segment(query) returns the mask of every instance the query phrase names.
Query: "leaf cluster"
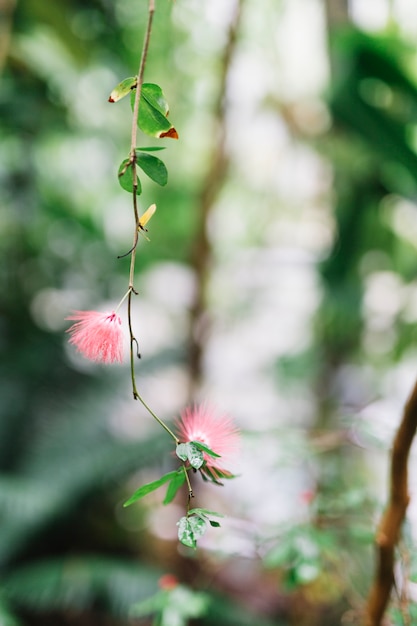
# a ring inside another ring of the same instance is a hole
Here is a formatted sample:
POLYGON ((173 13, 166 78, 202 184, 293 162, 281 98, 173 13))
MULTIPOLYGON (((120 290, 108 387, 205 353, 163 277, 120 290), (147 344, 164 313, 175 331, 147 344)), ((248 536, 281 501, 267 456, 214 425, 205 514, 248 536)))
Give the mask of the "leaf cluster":
MULTIPOLYGON (((143 83, 140 88, 140 93, 138 117, 138 127, 147 135, 160 139, 166 137, 177 139, 179 135, 172 123, 168 120, 169 108, 168 103, 162 90, 158 85, 151 83, 143 83)), ((138 195, 142 194, 142 187, 136 167, 140 168, 149 178, 161 186, 166 186, 168 179, 168 173, 165 165, 162 160, 149 153, 165 149, 162 147, 140 147, 135 150, 134 154, 123 160, 118 169, 118 177, 121 187, 128 192, 138 195)), ((134 108, 136 92, 138 86, 136 77, 131 77, 123 80, 113 89, 109 98, 109 102, 117 102, 130 93, 132 109, 134 108)))

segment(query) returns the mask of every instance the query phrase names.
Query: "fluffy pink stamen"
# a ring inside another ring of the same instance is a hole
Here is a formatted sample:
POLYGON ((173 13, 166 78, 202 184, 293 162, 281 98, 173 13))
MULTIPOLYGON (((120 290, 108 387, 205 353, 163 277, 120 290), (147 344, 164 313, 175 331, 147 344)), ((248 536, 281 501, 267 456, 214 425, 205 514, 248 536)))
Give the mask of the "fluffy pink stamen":
POLYGON ((219 461, 223 466, 223 462, 231 459, 235 454, 239 447, 239 432, 230 417, 219 413, 211 407, 204 405, 199 405, 192 407, 188 407, 182 412, 180 417, 177 421, 177 433, 181 442, 198 441, 206 445, 214 452, 220 455, 220 459, 209 456, 205 452, 204 456, 208 467, 222 471, 219 466, 219 461))
POLYGON ((123 358, 123 336, 122 323, 120 318, 115 312, 107 313, 103 313, 95 311, 74 311, 72 315, 65 318, 76 322, 67 331, 71 336, 68 342, 75 346, 80 353, 85 357, 93 361, 105 363, 122 362, 123 358))

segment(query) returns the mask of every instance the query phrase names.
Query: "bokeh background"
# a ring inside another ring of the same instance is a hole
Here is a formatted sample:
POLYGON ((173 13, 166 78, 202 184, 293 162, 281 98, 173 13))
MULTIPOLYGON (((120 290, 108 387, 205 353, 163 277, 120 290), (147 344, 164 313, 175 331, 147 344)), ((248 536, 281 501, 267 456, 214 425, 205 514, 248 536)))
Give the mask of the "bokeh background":
MULTIPOLYGON (((109 105, 107 98, 118 81, 137 72, 147 15, 146 0, 2 0, 0 4, 0 210, 1 284, 0 331, 0 626, 151 624, 154 616, 140 616, 135 604, 156 597, 148 612, 159 615, 159 626, 203 625, 264 626, 357 624, 373 574, 373 535, 387 496, 387 470, 391 441, 417 372, 417 152, 417 7, 412 0, 176 0, 158 0, 145 80, 162 85, 180 141, 162 140, 170 180, 164 189, 143 180, 142 209, 155 201, 158 209, 138 250, 134 322, 142 356, 137 369, 139 391, 157 414, 171 423, 188 403, 206 401, 233 417, 242 431, 242 448, 233 470, 240 476, 222 487, 195 482, 196 504, 226 514, 220 529, 209 529, 196 553, 178 544, 176 521, 183 515, 186 493, 165 508, 160 490, 126 510, 121 504, 139 486, 176 467, 169 439, 131 394, 128 366, 102 367, 86 362, 68 345, 65 318, 72 309, 106 310, 116 305, 128 287, 129 258, 116 259, 131 246, 133 221, 130 197, 117 183, 117 170, 130 148, 131 110, 127 101, 109 105), (168 572, 181 582, 171 607, 159 581, 168 572)), ((417 489, 415 460, 412 456, 410 513, 399 552, 400 598, 394 597, 388 623, 401 624, 415 610, 417 489)), ((156 145, 157 141, 141 136, 139 145, 156 145)))

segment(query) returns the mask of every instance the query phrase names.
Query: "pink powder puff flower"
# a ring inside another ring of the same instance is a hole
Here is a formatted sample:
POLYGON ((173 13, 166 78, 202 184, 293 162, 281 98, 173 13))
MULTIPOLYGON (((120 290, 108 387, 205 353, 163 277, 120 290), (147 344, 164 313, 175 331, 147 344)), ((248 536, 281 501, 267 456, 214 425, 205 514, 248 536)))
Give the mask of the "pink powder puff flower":
POLYGON ((71 335, 69 343, 74 345, 83 356, 93 361, 105 363, 122 362, 123 358, 123 336, 122 323, 120 318, 115 312, 107 313, 103 313, 95 311, 74 311, 72 315, 65 318, 76 322, 67 330, 71 335))
POLYGON ((211 407, 204 405, 199 405, 192 407, 187 407, 182 413, 176 423, 178 437, 182 443, 197 441, 204 444, 221 457, 220 459, 204 453, 205 464, 200 470, 216 483, 218 478, 224 478, 233 477, 230 472, 218 466, 218 462, 229 461, 238 450, 240 435, 231 418, 223 414, 218 413, 211 407))

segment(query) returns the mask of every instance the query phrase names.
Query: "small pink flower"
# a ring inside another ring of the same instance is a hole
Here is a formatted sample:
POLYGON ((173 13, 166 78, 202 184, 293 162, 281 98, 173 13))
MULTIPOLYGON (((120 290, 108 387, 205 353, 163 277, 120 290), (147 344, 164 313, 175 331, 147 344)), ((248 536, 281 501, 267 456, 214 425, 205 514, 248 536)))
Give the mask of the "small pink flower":
POLYGON ((193 441, 197 441, 202 443, 209 447, 212 451, 218 454, 222 458, 212 457, 204 452, 204 457, 206 464, 201 470, 212 478, 225 477, 231 477, 231 473, 217 465, 231 459, 238 450, 240 437, 238 431, 231 418, 223 414, 218 413, 211 407, 204 405, 198 405, 200 406, 188 407, 182 412, 179 420, 177 420, 177 433, 181 442, 185 443, 193 441))
POLYGON ((95 311, 74 311, 72 315, 65 318, 76 322, 67 330, 71 335, 69 343, 74 345, 83 356, 93 361, 105 363, 122 362, 123 358, 123 336, 122 323, 120 318, 115 312, 107 313, 103 313, 95 311))

